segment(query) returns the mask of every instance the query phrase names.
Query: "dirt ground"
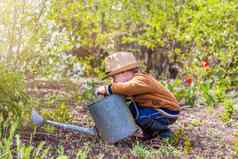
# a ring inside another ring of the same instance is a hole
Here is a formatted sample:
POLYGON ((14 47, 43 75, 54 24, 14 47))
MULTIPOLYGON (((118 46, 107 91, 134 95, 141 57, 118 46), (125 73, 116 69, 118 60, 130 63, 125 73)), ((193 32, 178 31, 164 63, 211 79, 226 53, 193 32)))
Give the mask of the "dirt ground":
MULTIPOLYGON (((176 141, 173 142, 173 148, 179 152, 179 155, 175 156, 171 153, 168 153, 163 157, 159 155, 145 158, 178 158, 184 159, 203 158, 219 159, 222 158, 229 159, 238 158, 234 151, 234 146, 238 139, 235 134, 238 133, 237 113, 233 115, 233 119, 227 123, 222 122, 220 116, 223 111, 222 105, 215 108, 210 108, 200 105, 202 106, 196 106, 192 108, 184 108, 181 113, 179 118, 176 123, 171 126, 172 129, 176 136, 176 141)), ((97 158, 109 159, 116 158, 130 158, 128 159, 141 158, 135 153, 134 149, 135 145, 143 145, 144 149, 152 150, 148 152, 151 152, 161 151, 160 147, 164 146, 164 142, 159 140, 159 138, 153 139, 155 140, 145 142, 141 141, 138 134, 116 144, 112 145, 107 144, 97 137, 89 136, 69 131, 59 129, 52 133, 47 132, 41 128, 37 128, 32 138, 32 143, 33 145, 43 141, 48 145, 52 147, 51 156, 54 156, 60 153, 56 151, 60 146, 64 148, 67 155, 72 156, 69 158, 75 158, 75 154, 80 150, 86 150, 88 158, 96 159, 97 158)), ((77 106, 72 108, 72 112, 74 117, 74 123, 83 126, 92 127, 94 125, 86 106, 77 106)), ((31 130, 28 128, 24 128, 21 131, 22 140, 28 144, 31 137, 31 130)))
MULTIPOLYGON (((165 158, 212 158, 217 159, 224 158, 228 159, 237 158, 233 150, 235 139, 235 132, 238 132, 238 127, 237 120, 233 119, 230 123, 224 124, 220 119, 218 114, 222 111, 221 108, 218 108, 210 110, 204 107, 197 107, 191 108, 182 111, 181 115, 177 122, 171 127, 178 136, 178 142, 173 146, 181 152, 179 157, 169 156, 165 158), (186 148, 185 139, 189 143, 186 148)), ((60 145, 64 147, 67 155, 71 156, 73 158, 79 149, 88 150, 88 158, 105 158, 109 159, 116 158, 138 158, 133 154, 132 150, 135 145, 139 143, 145 147, 149 148, 155 151, 164 143, 157 138, 151 141, 142 142, 137 135, 113 145, 109 145, 103 142, 100 138, 87 136, 69 131, 62 130, 58 130, 54 133, 48 133, 38 128, 33 137, 33 143, 37 143, 43 141, 47 143, 46 145, 51 145, 53 149, 60 145)), ((84 118, 89 118, 87 110, 82 109, 78 110, 77 119, 78 117, 77 123, 82 126, 92 126, 94 125, 84 118)), ((26 143, 29 141, 29 131, 23 130, 22 136, 26 143)), ((56 156, 56 152, 51 154, 56 156)))

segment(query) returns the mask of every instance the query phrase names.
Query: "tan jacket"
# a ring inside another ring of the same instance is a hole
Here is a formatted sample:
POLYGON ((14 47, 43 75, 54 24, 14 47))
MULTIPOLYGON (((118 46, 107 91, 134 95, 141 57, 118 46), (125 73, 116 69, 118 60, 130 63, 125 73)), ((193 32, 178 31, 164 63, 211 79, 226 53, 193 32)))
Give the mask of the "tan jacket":
POLYGON ((171 110, 178 111, 180 110, 180 107, 174 95, 161 85, 161 83, 149 74, 136 73, 134 77, 129 81, 128 82, 124 82, 112 83, 111 88, 112 93, 119 94, 126 96, 132 97, 138 104, 144 106, 144 107, 163 108, 167 108, 171 110))

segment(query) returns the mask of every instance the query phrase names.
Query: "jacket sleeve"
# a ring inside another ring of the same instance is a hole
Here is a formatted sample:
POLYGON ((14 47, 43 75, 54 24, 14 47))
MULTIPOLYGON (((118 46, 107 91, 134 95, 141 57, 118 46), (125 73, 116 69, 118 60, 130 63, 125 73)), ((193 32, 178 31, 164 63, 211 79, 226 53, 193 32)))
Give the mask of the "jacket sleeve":
POLYGON ((144 80, 137 77, 136 77, 131 80, 127 82, 123 82, 113 83, 109 86, 110 91, 114 94, 119 94, 127 96, 131 96, 136 95, 147 93, 153 92, 153 90, 149 84, 149 83, 144 80))

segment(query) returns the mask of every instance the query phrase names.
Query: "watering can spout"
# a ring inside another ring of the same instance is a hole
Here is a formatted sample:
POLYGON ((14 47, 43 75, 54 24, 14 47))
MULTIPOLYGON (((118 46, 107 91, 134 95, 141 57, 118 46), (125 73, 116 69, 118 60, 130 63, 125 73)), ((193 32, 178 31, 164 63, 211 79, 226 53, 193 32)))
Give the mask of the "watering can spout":
POLYGON ((46 123, 60 128, 67 129, 90 135, 96 135, 101 137, 110 144, 116 143, 117 142, 134 134, 138 129, 138 128, 130 111, 128 107, 125 102, 125 98, 123 96, 115 95, 111 95, 97 101, 89 105, 89 111, 95 122, 96 128, 88 128, 77 126, 77 125, 61 123, 53 121, 48 120, 44 120, 43 117, 34 110, 32 112, 32 120, 36 125, 40 126, 46 123))
POLYGON ((76 125, 70 124, 66 124, 53 121, 47 120, 47 123, 55 126, 61 128, 75 131, 86 134, 91 135, 96 135, 97 133, 95 128, 91 128, 81 127, 76 125))
POLYGON ((94 128, 89 128, 81 127, 76 125, 70 124, 66 124, 58 122, 48 120, 44 120, 43 118, 37 111, 33 110, 32 113, 32 120, 34 124, 38 126, 42 126, 45 123, 52 125, 56 127, 66 129, 75 131, 86 134, 91 135, 97 135, 96 129, 94 128))

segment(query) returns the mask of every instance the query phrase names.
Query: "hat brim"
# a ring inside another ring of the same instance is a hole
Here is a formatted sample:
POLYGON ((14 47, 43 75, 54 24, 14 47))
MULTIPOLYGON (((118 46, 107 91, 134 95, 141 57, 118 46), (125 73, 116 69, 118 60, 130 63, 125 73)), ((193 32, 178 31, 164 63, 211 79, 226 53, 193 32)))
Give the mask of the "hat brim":
POLYGON ((134 64, 131 64, 121 68, 114 71, 108 72, 106 72, 106 76, 105 76, 102 78, 103 80, 109 77, 120 73, 123 72, 138 68, 138 67, 137 63, 132 63, 134 64))

